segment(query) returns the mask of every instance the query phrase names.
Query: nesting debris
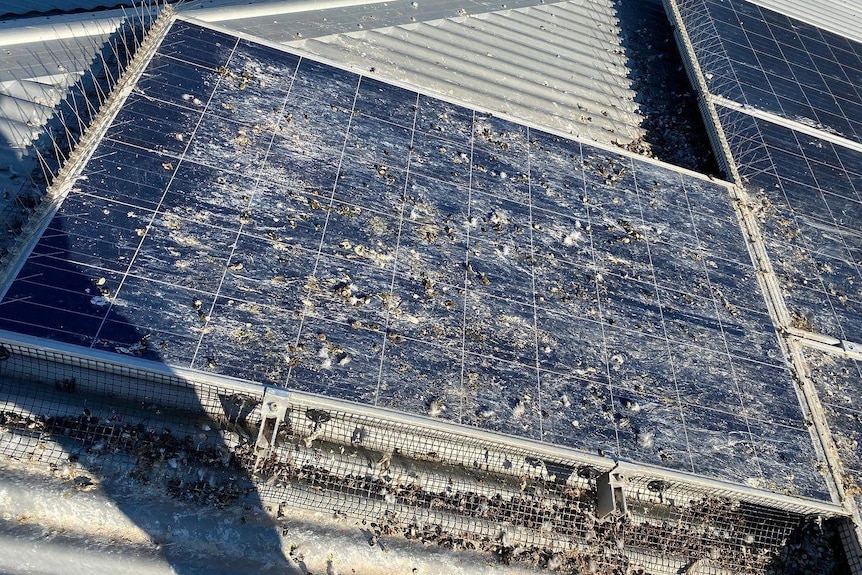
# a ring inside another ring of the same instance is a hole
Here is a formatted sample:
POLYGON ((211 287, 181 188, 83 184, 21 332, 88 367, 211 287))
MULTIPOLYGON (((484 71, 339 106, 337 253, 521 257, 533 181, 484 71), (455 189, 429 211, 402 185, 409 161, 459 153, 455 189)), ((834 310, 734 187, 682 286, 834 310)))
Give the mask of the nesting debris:
POLYGON ((697 97, 689 82, 673 37, 673 31, 659 2, 632 2, 614 0, 633 89, 636 93, 635 100, 644 119, 641 126, 646 134, 636 141, 620 146, 633 152, 707 174, 719 174, 718 166, 709 145, 709 141, 697 103, 697 97))

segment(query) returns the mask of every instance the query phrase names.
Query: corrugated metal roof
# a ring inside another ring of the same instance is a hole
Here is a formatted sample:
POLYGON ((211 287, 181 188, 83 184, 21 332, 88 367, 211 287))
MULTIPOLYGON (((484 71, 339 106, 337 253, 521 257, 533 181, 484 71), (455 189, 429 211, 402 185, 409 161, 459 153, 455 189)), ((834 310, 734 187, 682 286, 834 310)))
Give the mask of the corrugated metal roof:
POLYGON ((261 13, 259 7, 228 7, 216 0, 185 7, 189 15, 235 30, 273 41, 295 45, 315 55, 435 92, 471 105, 516 116, 531 123, 591 138, 606 143, 627 143, 642 136, 641 123, 630 82, 613 0, 575 0, 545 4, 538 0, 523 0, 510 4, 473 1, 431 0, 416 2, 361 3, 341 2, 325 10, 300 10, 296 4, 273 3, 273 12, 261 13))
POLYGON ((507 113, 537 124, 607 142, 617 140, 626 143, 639 137, 640 118, 637 114, 623 53, 609 7, 597 2, 581 1, 490 13, 477 16, 398 26, 369 31, 335 35, 302 42, 303 48, 317 55, 340 60, 362 69, 374 68, 377 72, 448 95, 469 104, 507 113))
POLYGON ((0 22, 0 191, 16 190, 23 181, 21 174, 27 173, 33 166, 26 158, 26 146, 41 135, 43 126, 53 113, 55 107, 65 96, 68 88, 87 69, 107 39, 116 29, 122 20, 116 15, 98 20, 88 16, 73 15, 31 18, 24 20, 0 22))
POLYGON ((429 21, 466 15, 474 15, 507 9, 517 9, 543 4, 545 0, 514 0, 504 3, 486 0, 281 0, 250 3, 246 0, 196 0, 176 7, 179 11, 211 23, 231 23, 234 29, 273 41, 285 42, 294 39, 294 35, 299 32, 308 37, 351 31, 361 26, 366 29, 429 21))
POLYGON ((72 84, 90 64, 111 33, 116 29, 120 21, 116 18, 97 21, 83 21, 76 19, 39 18, 33 21, 28 20, 28 26, 11 29, 8 23, 0 23, 0 107, 0 135, 6 144, 0 148, 13 153, 27 145, 36 135, 54 107, 65 94, 65 88, 72 84))
POLYGON ((820 28, 857 41, 862 42, 862 3, 858 0, 819 0, 815 2, 808 0, 748 0, 752 3, 799 20, 820 28))

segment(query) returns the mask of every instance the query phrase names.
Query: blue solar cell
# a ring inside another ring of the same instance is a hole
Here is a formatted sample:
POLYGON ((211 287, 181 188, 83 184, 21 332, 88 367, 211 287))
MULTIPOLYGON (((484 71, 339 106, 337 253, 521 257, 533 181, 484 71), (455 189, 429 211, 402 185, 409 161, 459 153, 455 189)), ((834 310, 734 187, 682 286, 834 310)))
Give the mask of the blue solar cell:
POLYGON ((106 138, 147 150, 176 155, 182 154, 203 113, 204 101, 191 109, 149 100, 150 99, 133 93, 129 98, 106 133, 106 138))
POLYGON ((383 355, 385 335, 381 329, 355 327, 325 320, 314 316, 306 316, 296 347, 295 364, 287 381, 288 385, 309 391, 369 404, 375 401, 379 384, 381 360, 383 355), (326 339, 326 343, 321 342, 321 333, 326 339))
POLYGON ((267 241, 242 235, 238 241, 231 265, 235 266, 241 261, 244 267, 226 274, 219 293, 227 298, 267 306, 279 306, 289 309, 296 309, 301 303, 302 289, 313 272, 316 261, 315 254, 275 241, 267 241))
POLYGON ((237 236, 237 231, 185 221, 170 214, 160 214, 148 229, 129 268, 129 273, 144 278, 214 293, 217 291, 237 236), (207 238, 205 242, 200 238, 207 238))
POLYGON ((0 318, 0 327, 10 331, 76 345, 89 346, 102 320, 92 316, 68 311, 52 305, 42 305, 24 300, 14 295, 4 298, 3 314, 0 318))
POLYGON ((818 472, 812 467, 798 468, 792 461, 801 458, 817 458, 809 429, 796 429, 770 423, 755 422, 750 425, 757 461, 765 477, 770 481, 774 481, 779 488, 791 493, 817 498, 824 498, 827 494, 818 472))
POLYGON ((160 45, 159 53, 184 61, 209 67, 214 69, 222 65, 227 61, 238 42, 236 38, 221 32, 184 22, 176 22, 160 45))
POLYGON ((368 78, 363 78, 358 89, 354 109, 356 113, 398 124, 412 130, 416 113, 418 96, 416 92, 368 78))
POLYGON ((300 98, 293 89, 282 111, 283 116, 277 136, 273 144, 276 148, 288 146, 295 151, 300 151, 308 156, 318 157, 322 154, 333 158, 334 164, 344 145, 344 135, 352 115, 349 108, 335 106, 323 101, 300 98))
POLYGON ((291 96, 299 97, 321 102, 332 106, 344 108, 352 112, 359 84, 359 76, 350 72, 342 71, 310 59, 304 58, 299 64, 291 90, 291 96))
POLYGON ((204 102, 208 101, 218 81, 212 78, 212 69, 206 67, 157 54, 152 60, 146 71, 137 83, 140 92, 149 97, 179 106, 195 109, 204 102))
MULTIPOLYGON (((98 320, 104 315, 103 307, 106 302, 92 281, 83 276, 79 276, 70 270, 42 265, 37 265, 29 261, 20 274, 21 281, 11 286, 7 294, 7 300, 16 300, 44 309, 42 313, 34 311, 31 323, 38 324, 42 321, 41 314, 50 314, 50 309, 54 308, 69 315, 79 314, 88 318, 81 318, 81 324, 98 320)), ((72 323, 68 328, 72 329, 76 326, 72 323)))
POLYGON ((462 409, 462 423, 469 425, 521 436, 533 439, 541 439, 541 416, 538 399, 539 389, 537 384, 524 385, 523 376, 523 368, 520 364, 507 362, 491 357, 473 355, 465 352, 463 372, 466 382, 465 387, 470 390, 462 409))
MULTIPOLYGON (((215 371, 235 377, 279 385, 285 382, 289 368, 289 349, 296 341, 300 326, 299 317, 279 305, 263 305, 222 297, 218 297, 212 311, 214 329, 202 335, 192 367, 207 371, 215 371), (249 356, 256 358, 254 362, 247 361, 249 356), (226 333, 228 340, 223 341, 226 333)), ((271 303, 276 304, 279 300, 273 299, 271 303)))
POLYGON ((802 47, 798 38, 795 34, 786 40, 788 42, 781 42, 779 47, 786 60, 790 65, 792 70, 794 66, 808 70, 814 71, 817 69, 810 54, 802 47))
POLYGON ((161 200, 162 195, 172 176, 175 158, 159 153, 104 139, 96 148, 83 172, 83 178, 79 179, 79 187, 83 192, 133 206, 151 210, 155 209, 161 200))
POLYGON ((234 230, 240 220, 247 212, 252 194, 255 190, 255 180, 249 176, 190 162, 183 162, 176 169, 159 207, 162 212, 176 220, 192 222, 234 230), (207 194, 196 193, 203 187, 207 188, 207 194))
MULTIPOLYGON (((399 303, 399 313, 391 314, 388 321, 389 329, 407 338, 454 350, 460 350, 464 331, 464 294, 462 288, 429 279, 430 274, 423 274, 419 277, 407 277, 396 275, 391 291, 399 303)), ((460 375, 455 381, 460 383, 460 375)))
MULTIPOLYGON (((679 432, 687 427, 683 419, 683 412, 680 406, 652 401, 645 397, 637 395, 614 397, 614 410, 622 414, 623 426, 618 425, 618 435, 621 446, 619 455, 626 460, 637 460, 665 467, 687 471, 692 471, 692 453, 687 435, 679 432), (649 433, 652 440, 637 440, 642 433, 649 433), (638 405, 640 409, 627 408, 626 405, 633 406, 638 405)), ((714 417, 710 426, 715 426, 717 422, 714 417)))
POLYGON ((614 423, 607 415, 612 408, 611 391, 607 383, 599 383, 568 374, 550 374, 540 371, 541 387, 539 399, 548 416, 543 421, 543 440, 559 444, 569 444, 578 449, 609 454, 617 452, 618 442, 614 423))
POLYGON ((433 135, 461 145, 470 145, 473 135, 473 126, 474 112, 470 109, 431 97, 420 94, 415 127, 417 131, 433 135))
POLYGON ((766 476, 757 457, 754 440, 745 420, 731 414, 713 409, 691 406, 684 411, 688 441, 692 450, 697 452, 710 451, 721 455, 713 460, 696 459, 693 463, 693 470, 697 473, 716 476, 732 481, 741 482, 750 485, 762 485, 766 476), (715 467, 716 461, 726 461, 726 467, 715 467))
POLYGON ((378 405, 410 412, 421 412, 428 411, 432 404, 439 406, 435 408, 435 414, 442 419, 458 423, 462 420, 461 404, 459 392, 462 366, 462 354, 460 348, 444 347, 428 344, 434 342, 408 340, 389 345, 380 369, 380 384, 378 398, 378 405))
MULTIPOLYGON (((121 206, 120 210, 124 213, 129 221, 138 223, 141 227, 134 229, 105 225, 97 215, 90 219, 59 214, 51 221, 33 251, 33 255, 49 260, 66 261, 118 272, 125 271, 140 242, 140 235, 148 224, 149 218, 146 212, 125 211, 129 208, 121 206)), ((104 211, 110 211, 105 206, 104 211)))

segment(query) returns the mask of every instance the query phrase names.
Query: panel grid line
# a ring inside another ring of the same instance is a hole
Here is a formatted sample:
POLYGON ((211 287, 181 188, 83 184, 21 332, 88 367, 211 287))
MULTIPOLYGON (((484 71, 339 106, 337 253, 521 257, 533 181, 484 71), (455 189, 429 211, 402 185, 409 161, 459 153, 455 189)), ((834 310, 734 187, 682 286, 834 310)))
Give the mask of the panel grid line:
MULTIPOLYGON (((713 305, 719 323, 719 327, 726 356, 727 356, 733 380, 733 385, 741 408, 745 407, 741 388, 736 366, 732 360, 734 356, 731 352, 728 344, 724 325, 719 313, 719 306, 709 275, 705 260, 701 257, 701 262, 710 292, 713 305)), ((748 416, 743 413, 742 418, 748 431, 750 441, 754 444, 754 438, 748 416)), ((755 449, 754 461, 762 477, 765 477, 764 473, 755 449)), ((680 177, 680 184, 683 190, 686 190, 686 185, 683 179, 680 177)), ((697 227, 694 225, 694 232, 697 238, 697 227)), ((686 197, 686 204, 689 205, 688 195, 684 194, 686 197)))
MULTIPOLYGON (((394 294, 397 275, 398 256, 404 221, 404 213, 406 202, 406 194, 410 179, 410 171, 414 138, 416 130, 416 121, 419 111, 419 95, 417 92, 414 109, 407 163, 404 172, 404 183, 402 190, 401 206, 399 212, 399 221, 392 263, 393 268, 389 292, 391 298, 394 294)), ((378 406, 383 376, 383 368, 386 356, 388 337, 384 337, 380 357, 377 381, 377 385, 374 396, 374 405, 378 406)), ((384 321, 385 331, 388 336, 392 307, 388 304, 384 321)))
MULTIPOLYGON (((179 159, 178 163, 162 193, 156 209, 151 216, 149 224, 137 247, 117 288, 114 293, 103 318, 94 336, 90 347, 94 347, 99 340, 100 335, 114 306, 114 302, 119 296, 122 288, 140 250, 148 235, 166 195, 172 181, 178 171, 199 127, 203 122, 206 112, 219 85, 221 77, 216 82, 212 90, 189 140, 186 144, 183 154, 183 158, 179 159)), ((226 63, 229 63, 239 43, 237 38, 226 63)))
MULTIPOLYGON (((609 351, 608 347, 604 313, 597 275, 599 268, 594 243, 594 235, 590 232, 590 252, 593 266, 596 271, 592 279, 594 288, 599 316, 599 322, 602 338, 601 354, 604 365, 608 398, 611 406, 615 406, 616 400, 614 390, 613 380, 611 376, 609 351)), ((578 144, 580 165, 582 166, 581 179, 582 191, 586 199, 589 191, 587 187, 584 146, 579 140, 578 144)), ((616 454, 618 458, 622 456, 622 445, 618 422, 612 417, 611 422, 613 426, 616 445, 616 454)), ((591 206, 587 205, 586 210, 587 223, 588 229, 593 230, 592 211, 591 206)))
MULTIPOLYGON (((335 198, 335 193, 337 186, 347 147, 348 139, 361 84, 362 76, 358 76, 350 110, 351 112, 345 130, 344 138, 339 156, 335 179, 332 186, 328 203, 328 207, 320 235, 320 239, 314 265, 311 272, 311 277, 316 277, 319 263, 322 256, 326 232, 335 198)), ((299 346, 306 317, 308 313, 304 305, 300 315, 299 325, 295 341, 295 347, 299 346)), ((291 364, 287 374, 285 384, 289 383, 293 374, 294 366, 291 364)), ((305 292, 310 293, 310 291, 307 287, 305 292)), ((300 67, 304 58, 300 60, 300 67)))
POLYGON ((536 267, 536 257, 533 234, 534 229, 532 183, 532 140, 529 127, 526 127, 527 183, 529 216, 529 239, 531 280, 532 314, 534 342, 534 355, 536 379, 536 397, 538 417, 539 439, 544 437, 544 412, 542 396, 543 391, 540 367, 539 344, 539 336, 537 312, 536 267))
POLYGON ((461 393, 458 423, 463 424, 466 404, 466 352, 467 312, 467 294, 469 289, 470 233, 472 217, 472 199, 474 164, 476 125, 476 112, 472 111, 470 123, 470 170, 467 191, 467 218, 465 236, 466 247, 463 264, 464 270, 464 297, 461 327, 461 393))
MULTIPOLYGON (((668 363, 676 392, 677 407, 681 421, 683 434, 685 441, 691 471, 695 473, 694 458, 690 445, 686 421, 677 375, 677 369, 671 351, 673 347, 667 332, 661 294, 655 274, 655 267, 653 262, 648 240, 644 239, 650 268, 650 274, 657 299, 661 328, 668 355, 668 363)), ((637 172, 633 160, 630 160, 634 189, 637 199, 637 206, 640 213, 641 222, 645 221, 643 215, 643 208, 641 203, 637 172)))
MULTIPOLYGON (((241 220, 236 232, 236 236, 232 245, 223 271, 206 317, 204 329, 202 330, 189 364, 190 369, 194 365, 206 334, 206 328, 212 320, 221 290, 228 273, 229 267, 243 233, 246 224, 241 220)), ((250 207, 264 174, 266 163, 270 155, 272 147, 284 117, 284 111, 291 96, 291 91, 301 60, 298 60, 279 112, 276 123, 268 142, 264 154, 260 160, 261 164, 257 171, 251 193, 249 193, 246 205, 250 207)))

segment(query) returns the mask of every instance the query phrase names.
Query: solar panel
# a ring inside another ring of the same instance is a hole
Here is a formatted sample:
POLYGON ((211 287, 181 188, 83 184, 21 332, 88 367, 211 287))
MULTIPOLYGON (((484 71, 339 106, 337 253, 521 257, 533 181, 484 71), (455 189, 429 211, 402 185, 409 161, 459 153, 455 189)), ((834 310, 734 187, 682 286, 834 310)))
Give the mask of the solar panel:
POLYGON ((858 43, 743 0, 693 0, 678 3, 711 94, 782 116, 789 119, 818 127, 856 142, 862 142, 862 53, 858 43))
POLYGON ((862 238, 858 232, 862 214, 862 153, 719 105, 718 110, 733 155, 739 159, 740 174, 747 179, 752 190, 761 197, 767 206, 761 227, 772 262, 781 283, 785 298, 799 326, 849 341, 862 341, 862 238))
POLYGON ((828 498, 805 423, 725 185, 597 148, 271 48, 178 21, 149 66, 0 305, 0 327, 191 368, 442 418, 462 424, 793 493, 828 498))
MULTIPOLYGON (((852 486, 858 486, 862 480, 862 456, 858 447, 862 438, 862 406, 859 401, 862 396, 862 364, 857 360, 805 348, 804 353, 807 362, 811 367, 810 374, 822 403, 829 427, 838 449, 845 472, 845 482, 851 493, 858 493, 852 486)), ((855 494, 856 504, 862 503, 862 497, 855 494)))

